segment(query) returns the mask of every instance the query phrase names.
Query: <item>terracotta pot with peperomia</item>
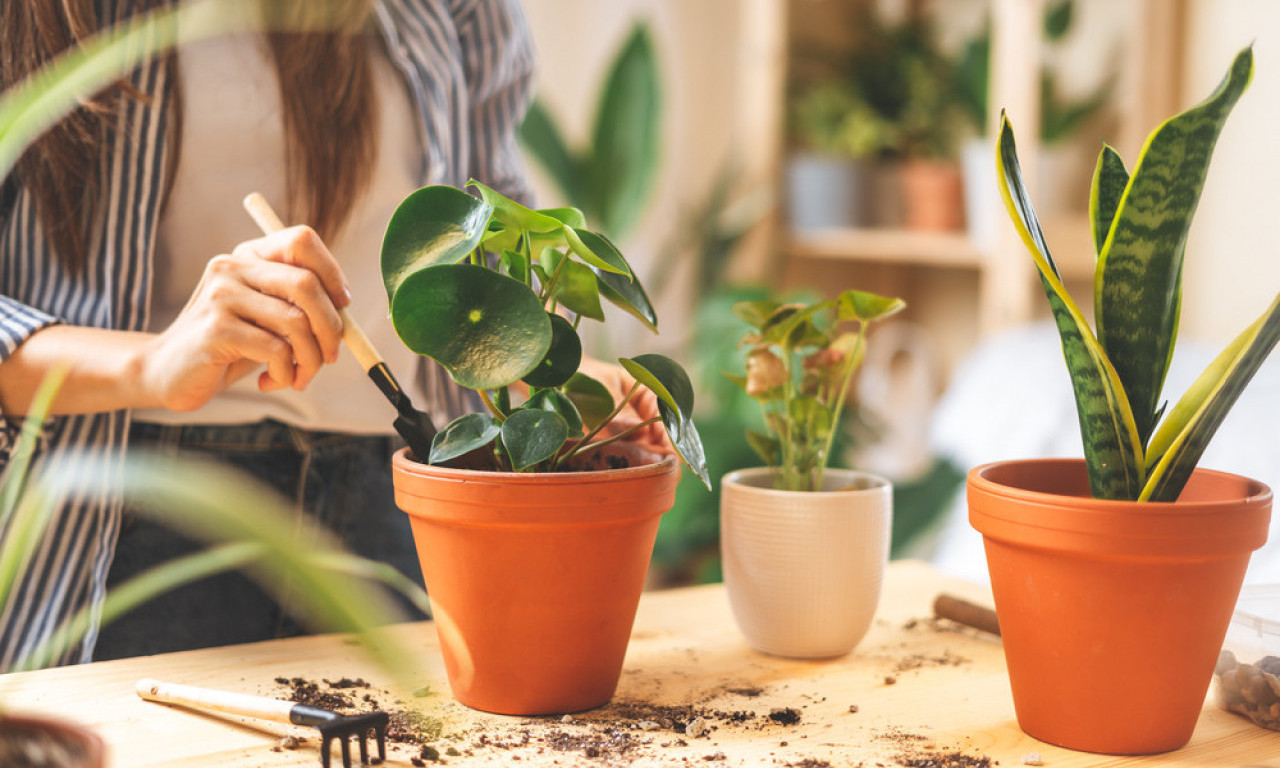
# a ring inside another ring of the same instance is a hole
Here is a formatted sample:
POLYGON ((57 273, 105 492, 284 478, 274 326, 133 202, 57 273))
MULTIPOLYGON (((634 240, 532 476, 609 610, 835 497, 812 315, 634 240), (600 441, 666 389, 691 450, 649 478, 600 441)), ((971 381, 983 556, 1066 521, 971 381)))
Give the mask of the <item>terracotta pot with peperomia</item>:
POLYGON ((485 407, 449 422, 434 438, 428 457, 402 451, 392 459, 397 504, 410 516, 424 576, 438 619, 438 632, 452 692, 461 703, 484 711, 524 715, 572 712, 599 706, 610 699, 618 681, 661 515, 671 508, 680 471, 680 461, 634 449, 626 436, 660 419, 677 453, 705 484, 709 482, 701 444, 692 420, 693 389, 683 369, 668 357, 649 353, 618 361, 637 382, 618 402, 603 383, 578 371, 583 357, 578 328, 583 319, 604 320, 603 304, 609 301, 656 331, 655 311, 630 266, 607 237, 587 228, 581 211, 571 208, 532 210, 475 181, 478 197, 448 186, 424 187, 406 198, 392 216, 383 241, 382 266, 394 327, 407 347, 440 363, 458 385, 475 391, 485 407), (609 426, 643 386, 655 393, 659 417, 610 433, 609 426))
POLYGON ((1066 290, 1028 196, 1019 165, 1012 126, 1004 117, 997 146, 998 180, 1005 204, 1036 266, 1058 328, 1075 395, 1092 493, 1096 498, 1150 501, 1176 500, 1209 441, 1236 399, 1280 338, 1280 293, 1265 312, 1228 345, 1170 410, 1160 394, 1174 349, 1181 305, 1183 265, 1188 231, 1201 193, 1215 143, 1228 114, 1253 77, 1252 49, 1238 53, 1224 81, 1206 101, 1166 121, 1149 137, 1131 174, 1114 148, 1104 147, 1096 165, 1089 208, 1097 257, 1093 286, 1097 334, 1066 290))
POLYGON ((781 490, 812 491, 820 489, 854 375, 864 357, 867 332, 873 322, 891 316, 905 307, 904 301, 855 290, 846 290, 835 299, 806 303, 782 303, 775 300, 740 302, 733 307, 736 314, 753 328, 740 341, 748 350, 745 375, 728 375, 762 406, 767 432, 747 430, 747 440, 774 472, 774 487, 781 490))
POLYGON ((1096 164, 1090 208, 1097 259, 1094 281, 1096 333, 1067 293, 1028 199, 1009 122, 1004 119, 996 149, 1000 187, 1016 227, 1033 257, 1058 328, 1073 386, 1084 445, 1084 459, 1014 459, 972 468, 967 479, 968 520, 983 538, 1015 708, 1022 730, 1043 741, 1084 751, 1126 755, 1168 751, 1187 743, 1195 728, 1252 552, 1265 544, 1269 529, 1273 494, 1265 484, 1243 476, 1196 467, 1208 441, 1280 336, 1280 296, 1219 355, 1172 408, 1160 399, 1177 332, 1187 233, 1222 125, 1253 76, 1252 51, 1239 52, 1220 87, 1202 103, 1164 122, 1150 135, 1131 173, 1111 147, 1104 147, 1096 164))

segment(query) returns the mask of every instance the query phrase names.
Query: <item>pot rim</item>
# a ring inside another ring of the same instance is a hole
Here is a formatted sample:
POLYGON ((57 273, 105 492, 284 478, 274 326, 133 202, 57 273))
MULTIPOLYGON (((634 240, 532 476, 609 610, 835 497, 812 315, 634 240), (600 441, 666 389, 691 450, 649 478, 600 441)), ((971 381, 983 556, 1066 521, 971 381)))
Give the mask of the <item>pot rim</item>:
POLYGON ((1193 475, 1203 479, 1212 478, 1229 482, 1241 482, 1250 486, 1250 491, 1244 496, 1233 495, 1211 499, 1164 502, 1096 499, 1087 495, 1075 495, 1028 489, 990 479, 990 475, 1002 469, 1028 467, 1045 468, 1074 473, 1086 472, 1084 458, 1039 458, 996 461, 977 466, 970 470, 966 479, 967 485, 989 495, 1021 500, 1028 503, 1087 508, 1092 511, 1126 512, 1133 514, 1156 514, 1167 515, 1172 508, 1189 511, 1207 511, 1219 507, 1225 502, 1234 504, 1242 500, 1248 505, 1271 503, 1272 491, 1266 484, 1249 477, 1219 470, 1196 468, 1193 475))
POLYGON ((90 768, 103 767, 106 751, 105 742, 99 734, 87 726, 55 715, 32 713, 14 713, 6 712, 0 715, 0 729, 8 724, 29 729, 42 729, 67 734, 79 740, 85 749, 83 764, 90 768))
POLYGON ((966 479, 969 523, 986 539, 1025 546, 1119 557, 1219 557, 1251 552, 1267 542, 1273 495, 1266 485, 1246 477, 1216 470, 1195 469, 1188 487, 1196 501, 1146 502, 1095 499, 1089 496, 1084 458, 1068 459, 1031 459, 994 462, 972 468, 966 479), (990 479, 1002 469, 1051 476, 1058 484, 1081 490, 1077 493, 1030 490, 990 479), (1062 472, 1066 479, 1052 475, 1062 472))
POLYGON ((668 473, 680 460, 676 455, 663 455, 658 461, 624 468, 557 472, 524 472, 463 469, 428 464, 408 458, 409 448, 405 446, 396 451, 392 458, 393 469, 410 475, 445 480, 454 480, 471 484, 479 483, 493 485, 539 485, 543 486, 605 482, 615 482, 628 479, 637 479, 668 473))
POLYGON ((865 471, 848 468, 827 468, 824 473, 825 477, 845 477, 851 480, 860 479, 869 481, 874 484, 867 487, 812 491, 798 491, 753 485, 744 481, 749 478, 754 478, 772 473, 774 469, 766 465, 735 470, 725 474, 721 480, 722 486, 733 485, 763 495, 790 496, 797 495, 843 495, 876 494, 888 492, 892 486, 892 482, 882 476, 865 471))

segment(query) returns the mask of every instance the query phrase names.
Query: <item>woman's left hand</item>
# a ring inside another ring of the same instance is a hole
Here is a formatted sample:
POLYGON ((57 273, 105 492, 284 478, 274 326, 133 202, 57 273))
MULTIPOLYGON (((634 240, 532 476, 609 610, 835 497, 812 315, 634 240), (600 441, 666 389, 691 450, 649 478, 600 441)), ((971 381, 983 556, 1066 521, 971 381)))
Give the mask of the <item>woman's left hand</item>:
MULTIPOLYGON (((652 451, 663 454, 674 454, 675 450, 660 419, 657 396, 646 387, 640 387, 627 405, 610 424, 601 431, 607 436, 619 433, 651 419, 658 419, 628 435, 626 440, 652 451)), ((584 356, 579 368, 582 373, 597 380, 609 390, 616 404, 625 398, 637 382, 622 366, 584 356)))

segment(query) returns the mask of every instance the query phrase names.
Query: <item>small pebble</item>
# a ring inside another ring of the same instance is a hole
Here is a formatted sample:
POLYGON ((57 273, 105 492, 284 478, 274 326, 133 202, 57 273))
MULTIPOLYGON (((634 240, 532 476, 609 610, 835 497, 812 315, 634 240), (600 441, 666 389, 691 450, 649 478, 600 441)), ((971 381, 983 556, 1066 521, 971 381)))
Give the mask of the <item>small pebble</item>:
POLYGON ((849 713, 855 714, 859 712, 859 708, 858 705, 850 705, 848 709, 849 713))
POLYGON ((705 719, 701 717, 697 717, 692 720, 686 725, 685 732, 686 736, 692 739, 698 738, 708 733, 709 727, 705 719))
POLYGON ((648 720, 637 722, 636 727, 641 730, 648 731, 658 730, 661 726, 656 722, 648 720))
POLYGON ((896 677, 892 676, 884 676, 884 685, 894 685, 897 681, 896 677))
POLYGON ((568 724, 575 722, 575 718, 569 714, 565 714, 560 720, 561 723, 568 724))
POLYGON ((1033 766, 1043 766, 1044 764, 1039 753, 1037 752, 1031 752, 1022 756, 1021 760, 1024 765, 1033 766))
POLYGON ((703 758, 704 761, 723 761, 727 759, 725 753, 721 752, 716 752, 711 754, 705 755, 703 758))
POLYGON ((288 735, 279 739, 278 744, 281 749, 293 750, 302 745, 303 741, 296 736, 288 735))

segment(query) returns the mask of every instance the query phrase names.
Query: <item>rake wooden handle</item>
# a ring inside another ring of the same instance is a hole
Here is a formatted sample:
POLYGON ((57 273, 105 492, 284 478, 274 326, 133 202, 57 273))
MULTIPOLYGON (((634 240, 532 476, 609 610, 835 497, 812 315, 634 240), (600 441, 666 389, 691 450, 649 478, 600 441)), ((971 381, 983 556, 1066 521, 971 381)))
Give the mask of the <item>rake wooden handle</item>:
POLYGON ((135 689, 139 697, 149 701, 193 707, 205 710, 250 717, 284 723, 291 723, 290 714, 296 702, 278 700, 265 697, 197 687, 188 685, 164 682, 148 678, 139 680, 135 689))
MULTIPOLYGON (((367 371, 383 361, 367 336, 344 307, 338 311, 343 324, 343 339, 363 369, 367 371)), ((271 234, 286 228, 283 222, 261 193, 253 192, 244 198, 243 206, 265 234, 271 234)))
POLYGON ((940 594, 935 600, 933 607, 935 615, 997 636, 1001 634, 996 612, 989 608, 952 595, 940 594))

